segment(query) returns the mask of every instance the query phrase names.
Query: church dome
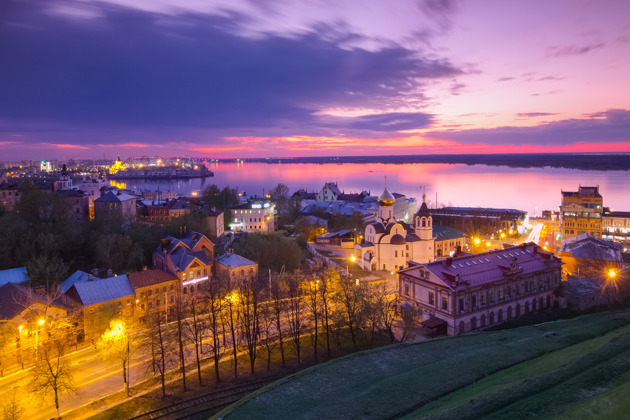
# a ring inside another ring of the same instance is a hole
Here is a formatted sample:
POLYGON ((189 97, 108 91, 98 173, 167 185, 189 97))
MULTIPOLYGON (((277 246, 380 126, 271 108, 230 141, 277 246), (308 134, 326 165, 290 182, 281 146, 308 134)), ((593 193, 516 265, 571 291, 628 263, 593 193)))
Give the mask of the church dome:
POLYGON ((393 235, 390 241, 391 244, 396 245, 404 245, 406 242, 405 238, 401 235, 400 234, 397 234, 393 235))
POLYGON ((395 201, 395 198, 388 190, 386 186, 385 189, 378 198, 378 204, 381 206, 393 206, 395 201))

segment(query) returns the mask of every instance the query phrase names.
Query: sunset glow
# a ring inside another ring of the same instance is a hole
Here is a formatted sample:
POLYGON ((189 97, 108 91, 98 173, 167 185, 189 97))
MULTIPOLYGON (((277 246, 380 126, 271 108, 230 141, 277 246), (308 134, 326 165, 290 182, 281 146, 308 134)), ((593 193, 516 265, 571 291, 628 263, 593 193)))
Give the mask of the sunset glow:
POLYGON ((315 2, 268 3, 264 8, 247 1, 104 1, 10 1, 8 12, 0 14, 0 50, 5 58, 0 73, 0 143, 4 159, 63 157, 70 149, 77 158, 155 153, 213 157, 266 157, 452 153, 630 152, 630 102, 627 90, 630 3, 622 0, 601 2, 576 2, 565 0, 536 3, 515 0, 486 2, 483 7, 464 0, 405 2, 339 2, 322 7, 315 2))

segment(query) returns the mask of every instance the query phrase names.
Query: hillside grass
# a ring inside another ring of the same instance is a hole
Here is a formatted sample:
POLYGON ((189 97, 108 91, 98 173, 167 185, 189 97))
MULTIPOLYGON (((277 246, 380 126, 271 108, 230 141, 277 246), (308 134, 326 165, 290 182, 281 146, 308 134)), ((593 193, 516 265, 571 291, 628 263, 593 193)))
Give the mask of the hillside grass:
POLYGON ((411 344, 400 344, 347 356, 290 376, 258 391, 219 413, 217 417, 228 419, 263 418, 350 418, 379 419, 405 417, 411 418, 491 418, 554 417, 576 409, 590 400, 613 417, 627 405, 622 396, 627 389, 626 375, 630 370, 630 312, 589 315, 509 330, 471 334, 411 344))

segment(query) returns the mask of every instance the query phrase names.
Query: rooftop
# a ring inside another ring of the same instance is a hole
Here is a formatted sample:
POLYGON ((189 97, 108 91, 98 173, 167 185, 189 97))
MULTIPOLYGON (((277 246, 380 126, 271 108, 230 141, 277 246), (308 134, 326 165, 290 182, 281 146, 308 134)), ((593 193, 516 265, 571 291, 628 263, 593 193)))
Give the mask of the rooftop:
POLYGON ((422 265, 413 266, 399 271, 399 275, 408 275, 412 277, 422 278, 421 271, 428 270, 440 279, 448 287, 453 290, 460 290, 480 286, 485 284, 503 280, 506 276, 514 274, 525 275, 554 267, 559 267, 564 263, 551 253, 543 251, 539 246, 533 243, 528 243, 503 249, 451 258, 422 265))
POLYGON ((225 266, 228 266, 232 268, 249 266, 256 264, 256 263, 246 258, 236 254, 229 253, 216 257, 215 261, 225 266))
POLYGON ((129 280, 134 289, 137 289, 175 280, 179 279, 175 276, 162 270, 154 269, 149 270, 145 270, 132 273, 128 275, 129 280))
POLYGON ((8 283, 22 283, 28 281, 28 274, 25 267, 20 267, 18 268, 2 270, 0 272, 0 286, 4 285, 8 283))
POLYGON ((102 279, 97 279, 90 281, 78 282, 71 286, 75 288, 83 306, 89 306, 126 297, 135 295, 135 291, 126 275, 119 276, 102 279))
POLYGON ((93 201, 98 202, 121 202, 131 200, 136 200, 136 198, 137 197, 122 193, 117 194, 111 191, 93 201))

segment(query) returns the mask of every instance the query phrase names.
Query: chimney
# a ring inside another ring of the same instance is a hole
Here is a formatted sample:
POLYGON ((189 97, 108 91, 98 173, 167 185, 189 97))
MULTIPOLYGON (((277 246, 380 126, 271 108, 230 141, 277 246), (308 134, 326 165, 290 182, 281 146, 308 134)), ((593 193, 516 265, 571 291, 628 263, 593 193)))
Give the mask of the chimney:
POLYGON ((446 261, 446 265, 449 266, 447 265, 452 265, 453 261, 453 258, 451 257, 447 257, 445 261, 446 261))
POLYGON ((199 233, 195 232, 192 232, 192 238, 193 240, 197 240, 198 236, 199 238, 199 233))
POLYGON ((98 276, 99 274, 98 270, 99 269, 95 268, 91 270, 92 275, 94 276, 98 276))
POLYGON ((455 249, 455 254, 458 255, 461 253, 461 246, 459 245, 457 245, 455 249))
POLYGON ((111 268, 107 270, 107 278, 109 278, 113 277, 113 271, 111 268))
POLYGON ((93 281, 93 276, 94 275, 90 274, 88 276, 88 281, 93 281))

